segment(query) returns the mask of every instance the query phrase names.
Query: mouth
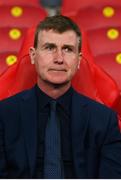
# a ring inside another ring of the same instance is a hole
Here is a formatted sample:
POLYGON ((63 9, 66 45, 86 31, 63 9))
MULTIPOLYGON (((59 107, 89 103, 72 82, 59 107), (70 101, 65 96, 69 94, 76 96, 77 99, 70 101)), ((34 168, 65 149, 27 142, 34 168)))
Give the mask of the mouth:
POLYGON ((49 69, 49 71, 62 72, 67 72, 67 70, 65 69, 60 69, 53 68, 49 69))

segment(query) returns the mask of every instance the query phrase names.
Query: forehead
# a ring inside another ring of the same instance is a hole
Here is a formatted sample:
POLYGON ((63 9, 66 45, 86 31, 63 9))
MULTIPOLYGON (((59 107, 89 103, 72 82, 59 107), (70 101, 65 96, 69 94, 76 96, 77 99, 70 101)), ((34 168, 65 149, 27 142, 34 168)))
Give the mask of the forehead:
POLYGON ((76 45, 77 41, 78 43, 78 38, 75 32, 71 30, 65 31, 67 32, 59 33, 52 30, 47 30, 49 31, 45 30, 42 30, 44 31, 40 31, 38 36, 38 40, 41 45, 42 42, 42 44, 47 42, 58 44, 65 44, 76 45))

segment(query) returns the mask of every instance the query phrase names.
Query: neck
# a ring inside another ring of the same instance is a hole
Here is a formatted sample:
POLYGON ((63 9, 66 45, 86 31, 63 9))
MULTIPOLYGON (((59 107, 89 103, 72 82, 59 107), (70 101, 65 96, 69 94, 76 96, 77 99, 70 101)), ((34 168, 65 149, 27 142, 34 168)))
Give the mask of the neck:
POLYGON ((51 84, 46 82, 46 83, 38 81, 37 83, 39 88, 46 94, 54 99, 56 99, 63 95, 70 87, 71 85, 71 83, 69 82, 65 84, 60 84, 62 85, 58 84, 60 85, 56 84, 51 84))

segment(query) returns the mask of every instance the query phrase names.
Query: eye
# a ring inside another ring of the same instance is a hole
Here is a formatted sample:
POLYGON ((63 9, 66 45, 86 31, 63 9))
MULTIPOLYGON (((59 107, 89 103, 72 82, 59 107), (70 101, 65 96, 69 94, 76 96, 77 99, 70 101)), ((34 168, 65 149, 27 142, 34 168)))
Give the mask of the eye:
POLYGON ((52 51, 56 49, 56 47, 52 45, 47 45, 46 47, 45 45, 45 50, 52 51))
POLYGON ((73 52, 73 48, 71 47, 64 47, 63 50, 65 53, 69 53, 73 52))

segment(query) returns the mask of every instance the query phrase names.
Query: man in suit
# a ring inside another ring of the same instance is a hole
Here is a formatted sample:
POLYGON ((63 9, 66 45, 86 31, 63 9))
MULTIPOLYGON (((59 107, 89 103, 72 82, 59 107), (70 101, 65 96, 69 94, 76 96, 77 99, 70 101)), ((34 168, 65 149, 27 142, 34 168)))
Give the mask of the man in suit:
POLYGON ((31 63, 34 65, 38 75, 37 78, 37 85, 31 89, 27 90, 0 102, 0 178, 75 178, 121 178, 121 137, 118 126, 117 116, 113 111, 105 106, 94 101, 76 92, 71 86, 71 80, 79 67, 79 62, 81 58, 80 50, 81 48, 81 34, 77 25, 70 19, 61 15, 59 16, 48 17, 38 24, 35 34, 34 47, 30 47, 30 53, 31 63), (49 120, 56 119, 56 117, 58 121, 57 131, 54 123, 51 128, 48 124, 49 120), (51 113, 50 102, 56 102, 56 109, 51 113), (55 133, 55 139, 50 135, 55 133), (50 114, 54 114, 53 117, 50 118, 50 114), (48 135, 51 141, 47 139, 48 135), (51 143, 56 142, 55 145, 51 143))

